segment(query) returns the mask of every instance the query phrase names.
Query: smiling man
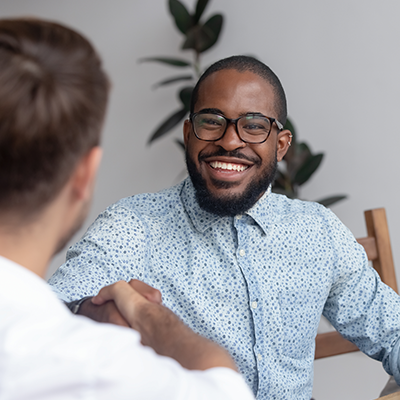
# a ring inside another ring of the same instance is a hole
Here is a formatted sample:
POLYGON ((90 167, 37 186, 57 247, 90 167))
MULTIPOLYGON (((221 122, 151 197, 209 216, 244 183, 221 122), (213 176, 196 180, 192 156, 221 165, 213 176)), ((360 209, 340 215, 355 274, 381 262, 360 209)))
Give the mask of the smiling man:
POLYGON ((54 290, 74 311, 100 321, 126 324, 112 301, 98 307, 85 297, 95 295, 99 289, 120 279, 140 279, 160 290, 165 304, 179 315, 192 329, 224 346, 231 354, 258 399, 311 399, 315 338, 320 317, 323 313, 342 334, 370 356, 382 361, 386 371, 400 381, 398 353, 400 348, 400 303, 398 295, 381 282, 378 275, 369 265, 363 249, 333 213, 318 204, 291 199, 270 192, 277 164, 282 159, 290 145, 291 133, 283 128, 286 120, 286 103, 284 91, 277 77, 267 66, 250 57, 234 56, 215 63, 201 77, 193 92, 190 116, 184 126, 187 165, 190 177, 177 186, 155 194, 143 194, 124 199, 108 208, 94 223, 79 243, 69 250, 66 262, 49 281, 54 290))

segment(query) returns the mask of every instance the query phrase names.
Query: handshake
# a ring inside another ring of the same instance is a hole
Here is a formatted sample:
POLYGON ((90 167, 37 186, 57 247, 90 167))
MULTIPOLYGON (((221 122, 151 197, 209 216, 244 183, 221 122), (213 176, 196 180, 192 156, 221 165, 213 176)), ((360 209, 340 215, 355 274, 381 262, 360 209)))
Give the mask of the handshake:
POLYGON ((104 322, 132 328, 140 333, 142 345, 151 347, 160 355, 171 357, 180 363, 184 368, 192 370, 204 370, 215 367, 224 367, 236 370, 235 364, 227 352, 215 343, 195 333, 188 327, 170 310, 162 305, 162 297, 160 291, 139 280, 132 280, 129 282, 119 281, 109 286, 103 287, 96 296, 86 299, 79 308, 78 313, 99 322, 104 322))

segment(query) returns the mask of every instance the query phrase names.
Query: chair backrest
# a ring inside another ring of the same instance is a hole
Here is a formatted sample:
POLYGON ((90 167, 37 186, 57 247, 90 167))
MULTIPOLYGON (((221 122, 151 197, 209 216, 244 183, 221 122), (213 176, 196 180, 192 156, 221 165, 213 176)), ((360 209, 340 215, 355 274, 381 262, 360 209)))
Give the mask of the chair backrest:
MULTIPOLYGON (((379 208, 370 210, 364 212, 366 223, 368 236, 356 240, 364 247, 368 257, 368 260, 372 261, 373 268, 377 271, 383 281, 394 290, 398 292, 389 234, 388 226, 386 216, 385 208, 379 208)), ((319 334, 316 336, 316 344, 315 359, 318 359, 351 352, 358 351, 357 346, 343 338, 337 331, 319 334)))

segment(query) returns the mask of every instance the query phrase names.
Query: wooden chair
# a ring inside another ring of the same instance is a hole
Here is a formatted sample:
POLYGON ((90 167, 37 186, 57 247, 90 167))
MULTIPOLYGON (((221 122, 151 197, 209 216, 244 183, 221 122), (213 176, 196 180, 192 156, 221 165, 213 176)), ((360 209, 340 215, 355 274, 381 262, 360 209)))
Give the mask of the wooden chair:
MULTIPOLYGON (((369 210, 364 212, 366 223, 368 236, 356 240, 364 247, 368 257, 368 260, 372 261, 373 268, 377 271, 383 281, 394 290, 398 292, 393 260, 386 214, 384 208, 369 210)), ((315 359, 318 359, 351 352, 358 351, 357 346, 343 338, 337 331, 319 334, 316 336, 316 344, 315 359)))

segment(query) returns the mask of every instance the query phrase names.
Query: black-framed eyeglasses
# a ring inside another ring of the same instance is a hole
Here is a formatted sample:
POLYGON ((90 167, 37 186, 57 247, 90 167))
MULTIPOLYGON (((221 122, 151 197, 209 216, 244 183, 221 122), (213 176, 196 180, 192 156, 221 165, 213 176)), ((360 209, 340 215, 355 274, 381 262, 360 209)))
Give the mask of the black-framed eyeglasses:
POLYGON ((243 142, 251 144, 261 144, 267 140, 272 129, 273 122, 275 122, 280 131, 283 129, 283 125, 277 120, 271 117, 267 117, 255 114, 250 114, 242 116, 236 119, 231 119, 219 114, 202 112, 191 114, 190 118, 195 136, 199 139, 205 141, 215 141, 219 140, 223 137, 227 130, 229 123, 234 124, 237 133, 239 137, 243 142))

